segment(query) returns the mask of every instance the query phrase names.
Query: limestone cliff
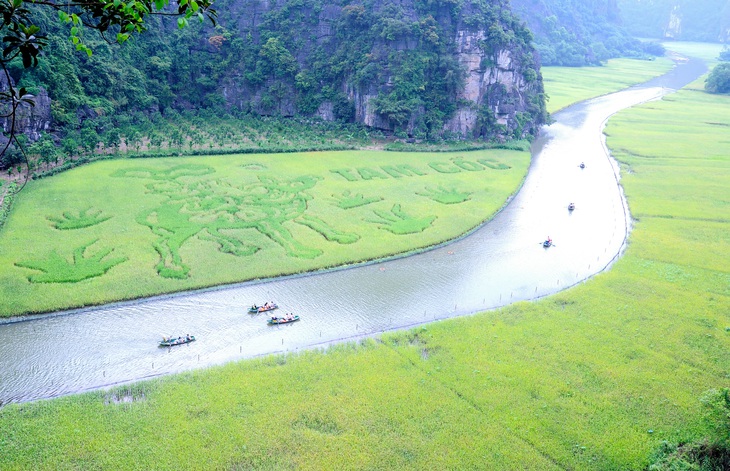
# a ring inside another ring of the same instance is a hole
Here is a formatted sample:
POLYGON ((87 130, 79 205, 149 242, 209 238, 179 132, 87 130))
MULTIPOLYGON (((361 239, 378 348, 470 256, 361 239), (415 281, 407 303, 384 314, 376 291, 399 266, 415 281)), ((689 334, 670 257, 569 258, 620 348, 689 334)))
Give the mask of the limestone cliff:
MULTIPOLYGON (((51 113, 51 101, 45 89, 40 88, 37 94, 25 97, 33 100, 34 106, 24 102, 20 104, 15 115, 15 131, 19 134, 25 134, 31 141, 35 141, 39 139, 42 131, 48 131, 51 127, 52 122, 51 113)), ((6 110, 2 112, 3 117, 0 119, 0 123, 4 133, 9 133, 13 124, 11 117, 7 116, 10 110, 9 105, 5 105, 6 110)), ((4 92, 8 90, 7 78, 0 74, 0 91, 4 92)), ((2 138, 4 142, 8 142, 4 136, 2 138)))
POLYGON ((533 134, 545 120, 544 93, 538 62, 531 45, 532 36, 521 21, 512 15, 507 0, 426 2, 415 0, 326 1, 306 0, 229 0, 218 7, 227 9, 220 21, 231 40, 224 43, 219 54, 230 59, 229 50, 238 45, 238 60, 231 61, 230 71, 220 83, 220 91, 228 107, 266 115, 314 115, 330 120, 354 121, 382 130, 416 137, 454 134, 465 137, 520 138, 533 134))

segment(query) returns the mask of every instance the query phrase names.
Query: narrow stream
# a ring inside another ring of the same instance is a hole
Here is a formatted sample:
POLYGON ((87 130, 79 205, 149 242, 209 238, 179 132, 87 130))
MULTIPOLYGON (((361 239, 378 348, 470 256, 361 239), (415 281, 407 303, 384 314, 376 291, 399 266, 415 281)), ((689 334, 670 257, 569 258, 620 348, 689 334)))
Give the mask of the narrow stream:
POLYGON ((469 236, 454 243, 414 256, 341 270, 152 299, 0 323, 0 405, 68 394, 255 356, 315 347, 455 316, 461 316, 551 294, 578 283, 605 269, 617 258, 625 244, 630 218, 618 179, 617 164, 608 156, 602 131, 606 119, 620 110, 660 97, 691 82, 705 71, 704 63, 693 60, 680 65, 670 73, 641 86, 575 105, 553 116, 557 122, 545 128, 533 147, 533 162, 522 189, 498 216, 469 236), (267 326, 265 315, 248 315, 248 305, 274 299, 281 307, 279 313, 291 311, 301 316, 301 322, 280 326, 267 326), (172 348, 157 347, 161 334, 195 334, 197 342, 172 348), (545 249, 541 242, 550 235, 555 246, 545 249), (571 201, 577 206, 572 213, 566 208, 571 201))

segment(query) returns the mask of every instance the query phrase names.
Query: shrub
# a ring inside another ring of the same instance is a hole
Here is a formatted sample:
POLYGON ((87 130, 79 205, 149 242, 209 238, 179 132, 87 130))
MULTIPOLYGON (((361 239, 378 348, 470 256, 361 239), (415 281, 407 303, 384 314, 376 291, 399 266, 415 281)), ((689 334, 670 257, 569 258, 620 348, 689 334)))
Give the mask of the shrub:
POLYGON ((706 80, 705 86, 705 90, 711 93, 730 93, 730 62, 724 62, 717 65, 712 71, 706 80))

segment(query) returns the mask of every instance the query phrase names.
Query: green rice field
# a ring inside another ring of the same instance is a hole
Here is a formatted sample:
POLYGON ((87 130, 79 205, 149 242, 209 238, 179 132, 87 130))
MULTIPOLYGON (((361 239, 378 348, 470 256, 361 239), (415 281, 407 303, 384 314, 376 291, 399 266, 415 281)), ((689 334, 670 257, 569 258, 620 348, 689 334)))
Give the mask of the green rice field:
POLYGON ((345 265, 422 249, 458 237, 491 218, 520 186, 531 159, 525 142, 523 151, 502 149, 443 153, 352 151, 111 160, 86 165, 46 179, 32 181, 17 198, 5 225, 0 232, 0 317, 43 312, 345 265))
MULTIPOLYGON (((537 302, 519 303, 499 310, 451 320, 318 351, 261 358, 55 400, 5 406, 0 411, 0 469, 131 469, 313 470, 348 469, 643 470, 664 441, 698 440, 710 434, 699 398, 708 389, 730 386, 730 152, 730 96, 706 96, 699 81, 686 90, 618 114, 608 122, 608 144, 622 164, 622 181, 635 221, 627 252, 610 270, 574 288, 537 302)), ((71 219, 99 219, 112 213, 106 206, 94 209, 71 219)))
POLYGON ((673 67, 673 62, 666 58, 659 58, 652 61, 620 58, 608 60, 606 64, 600 67, 561 67, 553 66, 541 68, 546 91, 548 97, 547 108, 549 112, 553 113, 575 102, 614 92, 663 74, 673 67))

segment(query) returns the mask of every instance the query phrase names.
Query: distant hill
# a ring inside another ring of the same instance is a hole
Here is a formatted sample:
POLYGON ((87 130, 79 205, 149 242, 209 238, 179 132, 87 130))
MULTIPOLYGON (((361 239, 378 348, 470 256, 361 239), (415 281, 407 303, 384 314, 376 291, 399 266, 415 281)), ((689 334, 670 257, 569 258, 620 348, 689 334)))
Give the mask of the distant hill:
POLYGON ((730 42, 730 0, 618 0, 618 4, 624 24, 629 32, 637 36, 644 37, 690 41, 723 42, 730 42))
POLYGON ((625 56, 643 56, 647 54, 642 44, 631 36, 622 24, 622 17, 616 0, 511 0, 513 11, 524 20, 535 35, 535 43, 543 65, 555 65, 572 66, 595 65, 610 58, 625 56))

